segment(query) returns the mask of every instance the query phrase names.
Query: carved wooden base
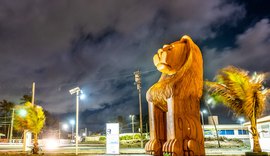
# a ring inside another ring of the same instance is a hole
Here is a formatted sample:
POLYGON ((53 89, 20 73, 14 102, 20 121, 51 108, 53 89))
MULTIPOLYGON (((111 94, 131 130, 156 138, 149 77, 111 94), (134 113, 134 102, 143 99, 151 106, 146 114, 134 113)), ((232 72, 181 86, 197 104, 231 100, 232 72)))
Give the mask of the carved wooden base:
POLYGON ((183 143, 182 143, 176 139, 172 139, 167 141, 162 145, 163 144, 159 141, 155 139, 156 140, 151 140, 146 144, 145 149, 147 154, 155 155, 156 156, 160 156, 166 154, 168 154, 172 156, 201 156, 205 155, 204 146, 200 144, 194 140, 184 140, 183 143))
POLYGON ((166 141, 164 145, 163 146, 162 152, 165 154, 166 153, 172 155, 172 156, 183 155, 183 150, 182 146, 183 147, 181 142, 179 140, 175 139, 171 139, 167 141, 166 141))
POLYGON ((156 139, 152 140, 151 140, 146 143, 145 149, 147 154, 149 154, 158 156, 162 155, 162 145, 161 141, 160 141, 156 139))

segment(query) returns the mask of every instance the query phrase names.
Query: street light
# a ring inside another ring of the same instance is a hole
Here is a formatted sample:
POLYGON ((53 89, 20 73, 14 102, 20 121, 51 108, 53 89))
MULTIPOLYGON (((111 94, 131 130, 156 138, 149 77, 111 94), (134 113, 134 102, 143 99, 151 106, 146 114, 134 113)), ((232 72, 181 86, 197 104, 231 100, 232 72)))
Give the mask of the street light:
POLYGON ((209 109, 209 104, 214 103, 215 102, 213 98, 212 97, 208 97, 207 102, 206 100, 206 105, 209 113, 211 117, 212 121, 213 122, 216 133, 217 140, 218 144, 218 147, 221 148, 221 145, 220 144, 218 132, 215 121, 211 112, 210 107, 209 109))
POLYGON ((24 109, 19 109, 18 112, 21 117, 25 117, 27 115, 27 111, 24 109))
POLYGON ((68 128, 68 124, 64 123, 62 126, 63 130, 65 130, 65 132, 68 128))
POLYGON ((242 134, 243 136, 243 122, 245 121, 243 117, 242 117, 238 119, 240 121, 242 134))
POLYGON ((79 87, 75 87, 77 88, 74 88, 70 90, 69 91, 72 96, 75 92, 76 94, 76 155, 78 155, 78 127, 79 113, 79 95, 81 91, 79 87))
POLYGON ((135 115, 129 115, 129 118, 130 116, 132 123, 131 121, 132 127, 133 138, 134 140, 134 119, 135 115))
POLYGON ((62 124, 62 129, 67 130, 68 129, 68 125, 65 123, 61 124, 61 122, 59 122, 59 132, 58 130, 59 134, 59 143, 61 143, 60 139, 61 141, 61 126, 62 124))
POLYGON ((132 128, 132 132, 134 135, 134 119, 135 115, 129 115, 129 118, 130 116, 132 123, 131 121, 132 128))
POLYGON ((80 94, 80 100, 84 100, 86 97, 86 96, 81 89, 80 94))
POLYGON ((200 111, 202 123, 203 125, 203 137, 204 135, 204 119, 203 114, 207 114, 207 112, 204 108, 204 110, 200 111))

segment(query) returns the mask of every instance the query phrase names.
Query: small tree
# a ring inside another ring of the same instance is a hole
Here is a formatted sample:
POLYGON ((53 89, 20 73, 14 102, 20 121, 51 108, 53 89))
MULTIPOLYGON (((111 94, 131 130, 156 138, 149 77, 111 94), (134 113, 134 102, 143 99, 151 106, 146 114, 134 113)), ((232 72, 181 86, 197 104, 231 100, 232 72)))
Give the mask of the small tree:
POLYGON ((31 102, 32 100, 32 96, 30 95, 25 95, 27 94, 23 95, 23 97, 19 100, 21 100, 20 104, 25 104, 27 102, 31 102))
POLYGON ((38 135, 43 127, 45 122, 45 116, 42 107, 37 105, 33 105, 29 102, 27 102, 23 105, 17 105, 15 109, 16 111, 14 119, 14 128, 20 131, 24 131, 26 129, 31 131, 34 135, 34 144, 33 153, 36 154, 37 154, 39 150, 38 143, 38 135))
POLYGON ((231 66, 229 66, 220 70, 216 77, 216 82, 212 82, 206 81, 206 85, 208 92, 216 101, 224 103, 228 107, 232 109, 238 115, 244 115, 250 120, 251 124, 251 132, 253 139, 253 152, 261 152, 261 148, 259 142, 259 134, 257 128, 257 118, 259 118, 265 108, 266 98, 269 96, 270 90, 264 87, 263 85, 265 74, 260 74, 254 73, 252 76, 248 75, 248 72, 244 70, 231 66))
MULTIPOLYGON (((7 122, 6 119, 7 121, 7 116, 11 116, 11 111, 14 107, 15 104, 12 102, 10 102, 4 99, 5 100, 0 101, 0 111, 1 115, 4 115, 4 119, 6 123, 7 122)), ((6 125, 4 125, 5 129, 6 138, 7 136, 8 138, 7 134, 7 130, 6 125)))

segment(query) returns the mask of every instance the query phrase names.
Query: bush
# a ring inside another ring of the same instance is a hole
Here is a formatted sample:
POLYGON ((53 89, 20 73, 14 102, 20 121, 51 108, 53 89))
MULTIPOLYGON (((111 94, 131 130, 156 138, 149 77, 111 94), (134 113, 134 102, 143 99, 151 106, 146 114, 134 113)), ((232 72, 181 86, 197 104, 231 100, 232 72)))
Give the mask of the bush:
POLYGON ((239 143, 244 143, 243 140, 235 138, 231 138, 233 139, 229 139, 229 141, 233 141, 239 143))
POLYGON ((134 139, 140 139, 141 138, 140 134, 135 134, 134 137, 134 139))
POLYGON ((106 137, 104 136, 100 136, 99 141, 106 141, 106 137))
MULTIPOLYGON (((120 136, 120 140, 134 140, 132 139, 140 140, 141 137, 139 136, 141 136, 140 133, 137 133, 133 135, 126 135, 120 136)), ((146 138, 146 134, 142 134, 144 135, 142 137, 144 141, 146 138)))
POLYGON ((121 140, 132 140, 133 138, 133 136, 131 135, 123 135, 125 136, 121 136, 120 139, 121 140))

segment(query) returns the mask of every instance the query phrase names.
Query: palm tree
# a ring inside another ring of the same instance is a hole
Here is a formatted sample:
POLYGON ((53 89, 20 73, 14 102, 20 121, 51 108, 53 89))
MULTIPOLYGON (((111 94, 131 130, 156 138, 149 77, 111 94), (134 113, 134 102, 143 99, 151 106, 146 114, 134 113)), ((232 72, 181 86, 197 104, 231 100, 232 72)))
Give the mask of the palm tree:
POLYGON ((42 107, 41 107, 37 105, 33 105, 29 102, 27 102, 23 105, 18 105, 16 108, 16 110, 14 122, 14 128, 18 130, 22 131, 26 129, 30 130, 34 135, 34 144, 33 153, 36 154, 37 154, 39 150, 38 143, 38 135, 42 129, 44 125, 45 121, 45 116, 42 107), (24 112, 26 113, 22 113, 22 111, 24 112))
POLYGON ((1 113, 3 113, 5 115, 9 115, 11 111, 15 104, 12 102, 10 102, 6 100, 2 100, 1 102, 0 100, 0 109, 1 113))
POLYGON ((206 87, 208 90, 208 92, 216 101, 224 103, 227 107, 231 108, 237 116, 243 115, 247 117, 250 121, 251 125, 251 132, 253 139, 253 152, 261 152, 261 148, 259 142, 259 134, 257 128, 257 118, 260 117, 265 108, 266 98, 270 95, 270 90, 264 87, 263 84, 266 74, 260 74, 254 73, 252 76, 248 75, 248 71, 243 70, 232 66, 228 66, 220 70, 216 77, 216 82, 212 82, 206 81, 206 87))
POLYGON ((21 100, 20 104, 25 104, 27 102, 32 102, 32 96, 30 95, 23 95, 23 97, 19 100, 21 100))
MULTIPOLYGON (((11 115, 11 111, 14 107, 15 104, 12 102, 10 102, 6 100, 2 100, 1 102, 0 100, 0 111, 3 116, 4 114, 4 119, 6 123, 7 121, 6 122, 7 116, 10 116, 11 115)), ((5 128, 5 132, 7 135, 6 125, 4 126, 5 128)))

